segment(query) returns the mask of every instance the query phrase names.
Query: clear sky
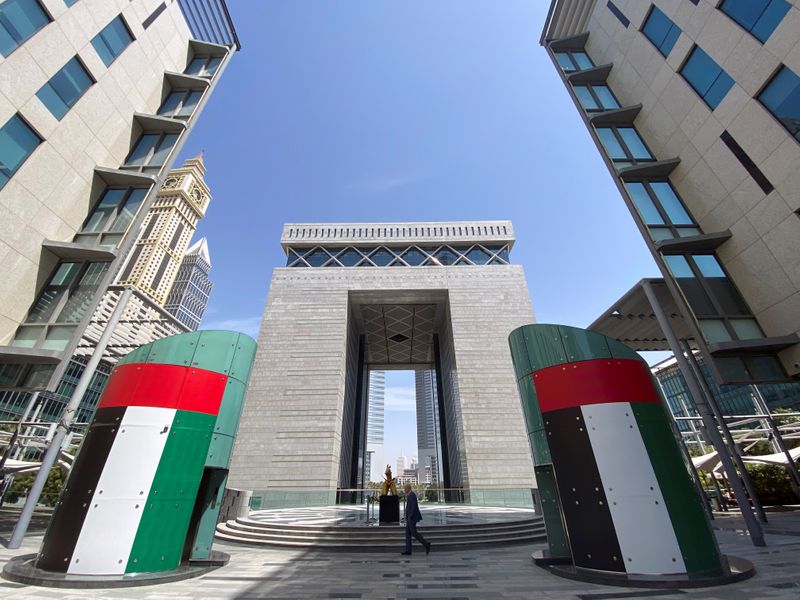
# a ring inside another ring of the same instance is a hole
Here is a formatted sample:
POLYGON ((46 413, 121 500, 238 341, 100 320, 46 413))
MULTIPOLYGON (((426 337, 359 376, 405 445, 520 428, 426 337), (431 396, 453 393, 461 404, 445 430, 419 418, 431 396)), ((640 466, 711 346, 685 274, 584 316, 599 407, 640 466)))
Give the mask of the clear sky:
POLYGON ((524 266, 537 320, 585 327, 642 277, 659 274, 576 110, 538 40, 549 3, 544 0, 360 0, 228 0, 243 48, 230 63, 185 148, 182 159, 204 150, 213 200, 198 233, 208 237, 215 285, 203 327, 233 328, 255 335, 263 309, 272 269, 285 261, 278 239, 284 222, 302 222, 512 219, 517 237, 511 260, 524 266))

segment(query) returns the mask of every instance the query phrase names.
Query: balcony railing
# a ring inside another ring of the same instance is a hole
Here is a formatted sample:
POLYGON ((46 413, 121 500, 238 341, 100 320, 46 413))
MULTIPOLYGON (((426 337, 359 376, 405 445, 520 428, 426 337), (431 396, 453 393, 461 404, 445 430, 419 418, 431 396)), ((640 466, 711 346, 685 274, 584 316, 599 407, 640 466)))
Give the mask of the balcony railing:
POLYGON ((192 35, 195 39, 236 48, 237 51, 242 49, 225 0, 178 0, 178 4, 191 31, 192 35))

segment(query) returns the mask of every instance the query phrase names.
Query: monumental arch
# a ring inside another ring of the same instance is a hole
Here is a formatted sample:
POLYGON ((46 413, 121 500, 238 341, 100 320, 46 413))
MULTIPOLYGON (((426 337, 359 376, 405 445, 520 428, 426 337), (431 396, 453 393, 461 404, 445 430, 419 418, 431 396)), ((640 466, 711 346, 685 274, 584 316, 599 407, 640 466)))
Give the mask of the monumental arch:
POLYGON ((250 490, 271 504, 286 501, 333 502, 336 490, 362 487, 366 447, 367 390, 370 370, 436 369, 442 485, 474 492, 516 489, 523 498, 534 484, 533 468, 507 340, 512 329, 533 322, 533 311, 522 266, 511 264, 510 254, 515 238, 511 221, 478 222, 305 224, 285 224, 280 242, 287 256, 286 266, 274 269, 259 335, 257 353, 234 453, 229 487, 250 490))

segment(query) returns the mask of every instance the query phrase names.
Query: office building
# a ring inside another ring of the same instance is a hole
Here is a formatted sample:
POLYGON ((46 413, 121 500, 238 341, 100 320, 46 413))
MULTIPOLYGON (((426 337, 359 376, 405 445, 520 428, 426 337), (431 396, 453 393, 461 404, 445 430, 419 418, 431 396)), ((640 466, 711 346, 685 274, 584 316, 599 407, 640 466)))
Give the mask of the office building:
POLYGON ((784 0, 615 0, 553 0, 541 39, 662 274, 663 280, 643 280, 590 327, 642 350, 697 350, 718 383, 776 382, 800 375, 800 253, 800 20, 798 3, 784 0), (675 330, 672 345, 656 317, 675 330))
MULTIPOLYGON (((0 220, 0 319, 0 390, 54 390, 76 354, 89 355, 121 291, 112 287, 131 250, 171 166, 239 44, 224 1, 201 0, 162 2, 155 0, 15 0, 15 10, 4 10, 0 31, 0 80, 8 83, 0 88, 0 220)), ((140 323, 163 319, 137 297, 132 300, 140 323)), ((140 283, 157 296, 164 291, 143 278, 140 283)), ((131 330, 128 343, 153 341, 131 330)))
POLYGON ((534 474, 508 346, 508 334, 534 318, 523 267, 510 263, 515 234, 509 220, 469 222, 286 224, 280 239, 288 261, 273 272, 260 332, 257 354, 234 452, 229 486, 256 492, 263 507, 288 502, 296 493, 307 502, 333 503, 337 489, 354 489, 358 484, 367 451, 367 373, 376 370, 435 370, 442 411, 439 448, 443 486, 465 489, 518 489, 520 502, 530 502, 534 474), (492 407, 492 419, 486 419, 486 406, 492 407))
POLYGON ((211 261, 206 238, 202 238, 189 247, 184 256, 166 302, 165 307, 173 316, 191 330, 197 330, 202 320, 213 286, 209 276, 211 261))
POLYGON ((417 446, 420 478, 420 483, 436 484, 439 480, 438 468, 439 464, 438 451, 439 429, 435 370, 417 370, 415 374, 416 407, 417 429, 417 446))

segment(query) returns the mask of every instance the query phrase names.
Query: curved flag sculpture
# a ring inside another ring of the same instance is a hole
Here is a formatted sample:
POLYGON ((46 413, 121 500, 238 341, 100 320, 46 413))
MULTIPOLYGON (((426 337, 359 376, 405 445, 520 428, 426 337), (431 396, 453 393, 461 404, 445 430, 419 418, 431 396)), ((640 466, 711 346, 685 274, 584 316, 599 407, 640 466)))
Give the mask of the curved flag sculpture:
POLYGON ((246 335, 227 331, 200 331, 168 337, 136 349, 117 363, 104 391, 49 526, 35 566, 40 569, 77 575, 123 575, 174 570, 190 559, 210 559, 213 537, 236 431, 255 352, 256 342, 246 335))

